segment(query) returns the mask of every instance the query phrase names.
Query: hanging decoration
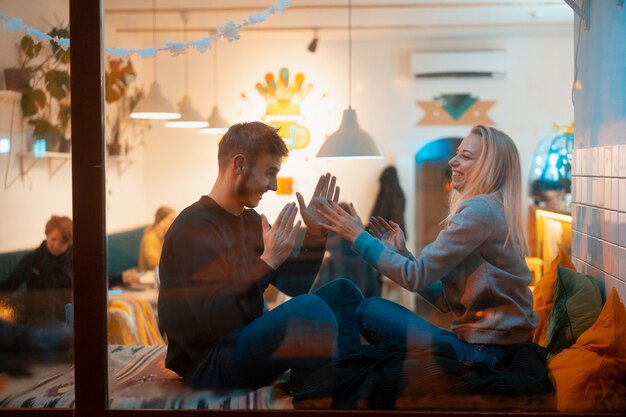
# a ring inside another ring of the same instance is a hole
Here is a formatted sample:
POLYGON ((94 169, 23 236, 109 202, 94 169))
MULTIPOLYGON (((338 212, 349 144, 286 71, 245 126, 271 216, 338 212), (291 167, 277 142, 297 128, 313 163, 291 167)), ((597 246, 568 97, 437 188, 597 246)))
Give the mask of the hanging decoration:
POLYGON ((270 71, 264 75, 265 84, 257 82, 256 88, 266 101, 266 114, 262 117, 263 121, 279 129, 279 134, 286 142, 289 149, 303 149, 310 143, 310 131, 303 123, 304 119, 300 112, 300 104, 310 92, 314 86, 310 83, 304 84, 305 75, 300 72, 295 75, 294 80, 290 82, 288 68, 281 68, 276 78, 270 71))
MULTIPOLYGON (((266 101, 266 114, 261 118, 264 122, 279 129, 278 134, 284 139, 289 150, 302 150, 310 144, 310 132, 301 113, 300 103, 306 98, 313 88, 311 83, 304 84, 305 76, 302 72, 297 72, 291 81, 289 69, 284 67, 278 71, 276 78, 270 71, 264 75, 264 83, 258 82, 255 86, 257 90, 266 101)), ((284 164, 280 175, 277 179, 277 187, 276 194, 283 195, 293 194, 294 188, 294 176, 300 167, 301 160, 294 154, 290 152, 290 157, 284 164)))
POLYGON ((496 124, 487 114, 488 110, 495 104, 495 101, 482 101, 468 94, 442 94, 431 101, 417 101, 418 106, 424 111, 424 114, 417 124, 421 126, 450 125, 475 125, 479 124, 494 125, 496 124))
MULTIPOLYGON (((203 53, 210 49, 213 41, 218 38, 223 37, 229 41, 235 41, 240 39, 239 31, 245 27, 254 25, 265 21, 270 14, 283 14, 285 9, 291 5, 291 0, 280 0, 272 6, 260 13, 251 16, 243 22, 237 24, 231 21, 229 21, 222 25, 217 25, 215 34, 195 41, 183 42, 165 41, 164 46, 158 47, 138 49, 134 48, 104 48, 105 52, 121 58, 128 58, 131 54, 136 54, 143 58, 149 58, 155 56, 158 52, 167 51, 173 56, 177 56, 186 52, 188 48, 194 48, 200 52, 203 53)), ((4 21, 3 29, 11 32, 24 31, 32 37, 41 41, 52 42, 56 42, 63 50, 68 50, 70 46, 70 39, 56 36, 53 37, 43 32, 24 24, 19 18, 10 18, 4 15, 0 9, 0 21, 4 21)))

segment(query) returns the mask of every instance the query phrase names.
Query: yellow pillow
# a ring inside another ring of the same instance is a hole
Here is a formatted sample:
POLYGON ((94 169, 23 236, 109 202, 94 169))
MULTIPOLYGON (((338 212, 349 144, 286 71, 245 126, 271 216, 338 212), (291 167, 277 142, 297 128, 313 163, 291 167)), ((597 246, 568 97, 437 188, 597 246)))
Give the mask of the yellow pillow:
POLYGON ((563 412, 614 411, 624 406, 622 398, 626 398, 626 311, 615 289, 613 289, 594 325, 584 332, 570 349, 566 349, 547 362, 556 391, 558 410, 563 412))
POLYGON ((556 280, 557 274, 557 266, 560 265, 571 269, 576 270, 569 256, 560 249, 558 254, 552 261, 541 280, 534 286, 533 297, 534 309, 538 317, 538 323, 533 333, 533 342, 542 346, 546 347, 546 334, 548 319, 553 306, 556 280))

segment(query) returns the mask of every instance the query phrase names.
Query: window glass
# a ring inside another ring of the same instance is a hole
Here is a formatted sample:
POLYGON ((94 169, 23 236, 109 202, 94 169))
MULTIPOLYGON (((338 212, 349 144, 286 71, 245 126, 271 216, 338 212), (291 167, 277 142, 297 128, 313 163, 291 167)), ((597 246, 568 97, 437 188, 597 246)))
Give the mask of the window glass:
POLYGON ((21 2, 2 2, 1 9, 6 21, 12 18, 13 31, 4 26, 0 42, 0 61, 4 69, 2 89, 0 93, 0 168, 3 177, 0 192, 0 210, 2 217, 0 228, 0 408, 74 408, 74 393, 66 388, 73 383, 72 290, 72 264, 73 242, 72 205, 70 86, 69 53, 62 40, 58 43, 43 39, 48 35, 64 40, 69 38, 69 2, 65 0, 29 2, 28 8, 21 2))

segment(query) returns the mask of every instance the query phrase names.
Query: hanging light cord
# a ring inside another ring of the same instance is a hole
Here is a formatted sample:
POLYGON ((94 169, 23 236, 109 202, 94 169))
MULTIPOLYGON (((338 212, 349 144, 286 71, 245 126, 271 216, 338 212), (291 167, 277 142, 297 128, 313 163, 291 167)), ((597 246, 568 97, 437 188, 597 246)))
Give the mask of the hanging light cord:
MULTIPOLYGON (((156 0, 153 0, 152 4, 153 29, 153 45, 156 49, 157 42, 156 44, 156 0)), ((155 54, 153 58, 153 62, 154 82, 158 81, 157 80, 157 67, 156 63, 157 55, 155 54)))
POLYGON ((351 77, 352 65, 351 67, 352 53, 352 48, 351 27, 351 0, 349 0, 349 8, 348 12, 349 28, 348 26, 349 34, 348 32, 349 38, 349 109, 351 109, 351 84, 352 82, 351 77))
MULTIPOLYGON (((189 95, 188 94, 188 52, 182 55, 184 55, 184 68, 185 72, 184 81, 184 86, 185 96, 189 95)), ((186 44, 187 40, 187 23, 188 19, 185 13, 183 13, 182 16, 183 21, 184 25, 184 41, 186 44)))

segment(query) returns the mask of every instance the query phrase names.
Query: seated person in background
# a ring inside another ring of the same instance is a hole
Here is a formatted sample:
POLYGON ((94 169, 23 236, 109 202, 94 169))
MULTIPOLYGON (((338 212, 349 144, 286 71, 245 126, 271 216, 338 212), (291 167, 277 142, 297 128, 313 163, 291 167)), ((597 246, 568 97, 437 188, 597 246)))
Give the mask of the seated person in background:
POLYGON ((142 237, 139 250, 138 263, 138 268, 139 272, 155 269, 159 262, 160 258, 165 234, 176 216, 174 209, 166 206, 161 206, 156 210, 154 223, 146 228, 142 237))
MULTIPOLYGON (((25 283, 27 289, 58 288, 72 288, 72 252, 73 224, 71 219, 66 216, 53 216, 46 222, 45 231, 46 238, 35 251, 24 256, 6 281, 0 283, 0 291, 14 291, 25 283)), ((140 281, 136 270, 131 268, 119 274, 112 274, 108 276, 110 286, 130 285, 140 281)))
MULTIPOLYGON (((333 279, 344 278, 351 280, 361 291, 365 298, 381 296, 381 277, 380 273, 361 258, 352 248, 352 243, 333 232, 329 232, 326 247, 326 254, 323 261, 318 275, 311 289, 312 292, 333 279)), ((350 204, 342 201, 338 203, 344 210, 349 211, 350 204)))
POLYGON ((211 191, 180 213, 166 234, 159 269, 160 285, 158 301, 159 323, 169 339, 165 366, 183 377, 186 383, 197 389, 255 389, 269 384, 290 368, 293 387, 309 372, 334 357, 345 355, 360 345, 360 337, 354 314, 363 297, 354 284, 344 279, 334 280, 311 294, 307 293, 317 273, 325 251, 326 234, 319 224, 322 219, 316 211, 322 201, 338 200, 339 190, 330 174, 322 175, 308 206, 301 194, 297 193, 301 216, 307 227, 303 243, 296 248, 295 242, 301 222, 294 223, 298 209, 294 203, 286 203, 271 228, 266 217, 254 211, 266 191, 277 190, 277 175, 289 150, 276 129, 260 122, 234 124, 221 139, 218 150, 218 176, 211 191), (270 283, 292 298, 267 312, 263 293, 270 283))
POLYGON ((370 343, 394 341, 406 347, 431 349, 433 345, 442 342, 449 343, 455 351, 458 360, 493 364, 507 353, 508 347, 529 341, 538 318, 533 310, 533 300, 529 287, 531 276, 524 258, 528 251, 522 219, 520 159, 515 144, 509 136, 495 128, 478 125, 463 140, 449 163, 452 170, 452 189, 449 214, 444 221, 446 226, 433 243, 426 246, 417 259, 406 248, 403 233, 397 224, 378 219, 372 222, 375 237, 366 232, 354 209, 346 211, 332 202, 321 208, 328 228, 353 243, 353 247, 361 257, 388 277, 406 289, 417 292, 442 311, 452 311, 455 317, 451 330, 440 328, 401 306, 380 298, 366 299, 357 311, 357 319, 363 336, 370 343))

